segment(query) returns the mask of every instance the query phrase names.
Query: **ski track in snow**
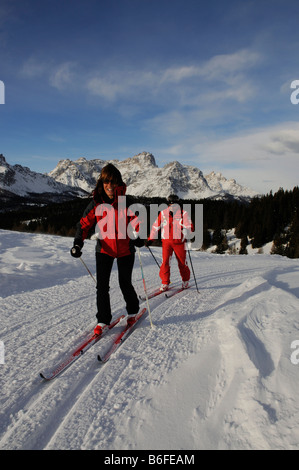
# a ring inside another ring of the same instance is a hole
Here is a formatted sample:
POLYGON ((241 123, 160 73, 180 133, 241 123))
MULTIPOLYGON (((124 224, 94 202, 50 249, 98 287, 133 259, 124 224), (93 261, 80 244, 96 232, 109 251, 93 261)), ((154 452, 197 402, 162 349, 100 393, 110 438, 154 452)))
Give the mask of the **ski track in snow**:
MULTIPOLYGON (((150 300, 153 329, 147 315, 106 365, 97 361, 97 354, 104 351, 119 326, 88 351, 73 365, 57 378, 46 384, 38 374, 59 360, 82 339, 95 323, 95 285, 81 263, 68 255, 73 241, 68 238, 0 231, 1 279, 0 303, 1 323, 0 339, 5 344, 5 364, 0 365, 1 396, 0 401, 0 449, 103 449, 107 450, 188 449, 299 449, 299 406, 297 399, 299 367, 290 362, 292 340, 299 339, 299 310, 298 261, 270 255, 233 256, 191 252, 200 294, 194 287, 166 300, 163 294, 150 300)), ((159 283, 157 265, 148 251, 144 247, 141 252, 148 291, 159 283)), ((115 316, 123 311, 123 301, 119 291, 115 266, 111 278, 111 299, 115 316)), ((82 257, 94 272, 94 241, 86 241, 82 257)), ((144 294, 137 256, 133 281, 139 293, 144 294)), ((172 282, 179 285, 180 279, 175 259, 172 268, 172 282)), ((153 248, 155 254, 161 262, 161 249, 153 248)))

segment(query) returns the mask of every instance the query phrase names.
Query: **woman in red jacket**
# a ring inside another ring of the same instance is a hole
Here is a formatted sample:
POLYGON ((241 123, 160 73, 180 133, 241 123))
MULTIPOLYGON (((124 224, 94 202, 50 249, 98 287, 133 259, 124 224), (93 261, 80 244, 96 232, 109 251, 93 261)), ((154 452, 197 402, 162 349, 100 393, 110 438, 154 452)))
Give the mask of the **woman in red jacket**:
POLYGON ((182 287, 187 288, 189 284, 190 274, 190 270, 187 263, 186 256, 186 249, 185 245, 187 232, 188 233, 194 230, 193 224, 187 212, 180 207, 176 202, 175 204, 176 198, 170 196, 168 200, 169 207, 159 213, 158 217, 154 223, 146 245, 149 245, 153 239, 157 238, 157 232, 161 229, 162 249, 162 263, 159 274, 162 282, 160 289, 162 291, 168 290, 170 282, 170 262, 174 251, 177 260, 180 273, 182 280, 182 287))
POLYGON ((132 240, 128 235, 127 230, 128 224, 133 222, 137 216, 129 210, 130 201, 126 195, 126 186, 118 169, 113 164, 107 164, 102 170, 93 195, 93 200, 85 210, 83 216, 78 224, 73 247, 71 251, 72 256, 81 257, 81 250, 90 231, 94 228, 97 236, 96 255, 97 290, 97 319, 98 323, 95 329, 95 333, 100 334, 104 325, 110 324, 112 318, 109 291, 109 282, 114 259, 117 259, 119 285, 125 301, 128 315, 136 314, 139 310, 139 300, 132 283, 132 274, 135 257, 135 245, 142 246, 144 242, 140 239, 132 240))

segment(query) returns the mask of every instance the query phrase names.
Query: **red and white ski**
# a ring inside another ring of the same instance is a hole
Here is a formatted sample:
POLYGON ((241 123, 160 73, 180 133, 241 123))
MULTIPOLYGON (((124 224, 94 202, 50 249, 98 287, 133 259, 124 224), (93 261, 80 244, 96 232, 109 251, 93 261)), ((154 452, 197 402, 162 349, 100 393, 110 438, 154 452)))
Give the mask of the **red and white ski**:
POLYGON ((191 287, 189 283, 188 287, 182 287, 175 289, 169 290, 165 292, 165 296, 168 298, 169 298, 177 294, 190 288, 191 287))
MULTIPOLYGON (((187 289, 192 286, 190 285, 190 283, 188 287, 180 287, 176 288, 173 286, 170 287, 166 290, 162 291, 159 289, 156 290, 152 292, 148 295, 148 299, 150 299, 162 294, 164 294, 166 298, 169 298, 173 296, 178 293, 182 292, 182 291, 187 289)), ((144 296, 140 296, 141 301, 145 301, 146 299, 146 297, 144 296)))
POLYGON ((41 371, 40 375, 44 380, 49 381, 56 377, 64 371, 79 358, 89 349, 100 340, 103 336, 123 319, 126 315, 122 315, 117 318, 109 325, 103 328, 101 335, 96 335, 93 333, 72 352, 68 356, 68 357, 61 362, 56 365, 49 371, 45 373, 41 371))
POLYGON ((98 355, 98 360, 103 363, 107 362, 111 356, 116 351, 129 335, 132 331, 136 325, 137 322, 144 316, 147 311, 147 308, 144 308, 132 318, 130 318, 130 323, 126 325, 124 329, 116 336, 112 344, 108 350, 103 356, 98 355))
MULTIPOLYGON (((160 288, 157 289, 148 294, 148 299, 154 298, 155 297, 164 293, 164 294, 174 289, 174 287, 169 287, 167 290, 161 291, 160 288)), ((139 300, 145 301, 146 299, 147 298, 143 295, 138 297, 141 299, 139 300)))

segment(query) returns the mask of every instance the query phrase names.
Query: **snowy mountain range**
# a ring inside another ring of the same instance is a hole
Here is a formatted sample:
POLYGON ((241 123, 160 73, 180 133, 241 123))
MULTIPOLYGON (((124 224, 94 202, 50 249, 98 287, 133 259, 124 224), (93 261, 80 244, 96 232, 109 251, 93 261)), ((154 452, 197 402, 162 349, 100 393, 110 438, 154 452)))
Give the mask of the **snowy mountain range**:
POLYGON ((72 187, 77 187, 89 192, 94 188, 99 174, 103 166, 108 163, 112 163, 119 169, 127 185, 127 193, 135 196, 156 197, 166 197, 173 193, 184 199, 195 199, 230 196, 237 197, 252 197, 257 194, 253 191, 240 185, 233 179, 228 180, 221 175, 223 174, 213 172, 208 175, 204 176, 201 170, 193 166, 184 165, 176 161, 167 164, 162 168, 158 168, 154 156, 150 153, 144 152, 135 156, 122 161, 116 160, 99 160, 101 159, 88 160, 82 157, 74 161, 67 159, 60 161, 55 169, 48 174, 57 181, 72 187))
POLYGON ((253 191, 240 185, 233 179, 227 179, 220 173, 212 172, 204 177, 201 170, 193 166, 184 165, 176 161, 167 164, 162 168, 158 167, 152 153, 144 152, 135 156, 122 161, 116 160, 104 160, 98 159, 88 160, 82 157, 74 161, 68 159, 60 160, 56 168, 47 174, 38 173, 20 165, 9 165, 2 154, 0 157, 0 196, 14 195, 26 197, 35 197, 39 194, 46 194, 54 200, 58 198, 64 199, 88 194, 93 190, 102 167, 109 163, 113 163, 120 171, 127 186, 127 193, 134 196, 155 197, 166 197, 173 193, 184 199, 221 198, 251 198, 257 194, 253 191))
POLYGON ((35 172, 26 167, 24 167, 18 164, 14 165, 8 164, 4 156, 0 153, 0 195, 3 197, 8 197, 19 196, 28 197, 40 194, 49 193, 53 196, 54 194, 72 197, 83 195, 84 191, 73 188, 59 182, 45 174, 35 172))

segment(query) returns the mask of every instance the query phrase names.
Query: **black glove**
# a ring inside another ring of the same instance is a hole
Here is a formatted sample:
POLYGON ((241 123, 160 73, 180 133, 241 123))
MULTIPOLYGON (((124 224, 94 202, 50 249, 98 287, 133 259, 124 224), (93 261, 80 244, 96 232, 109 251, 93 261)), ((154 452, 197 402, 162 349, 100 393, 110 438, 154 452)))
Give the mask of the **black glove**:
POLYGON ((78 258, 82 255, 82 253, 81 249, 78 245, 74 245, 71 249, 70 252, 73 257, 78 258))
POLYGON ((153 241, 151 240, 146 240, 144 244, 147 248, 148 247, 151 245, 152 245, 153 241))
POLYGON ((70 251, 71 255, 76 258, 77 258, 81 257, 82 253, 83 242, 81 240, 77 239, 75 239, 74 242, 74 244, 70 251))
POLYGON ((144 240, 138 237, 139 238, 134 239, 133 243, 135 244, 133 245, 139 248, 140 248, 144 246, 144 240))

